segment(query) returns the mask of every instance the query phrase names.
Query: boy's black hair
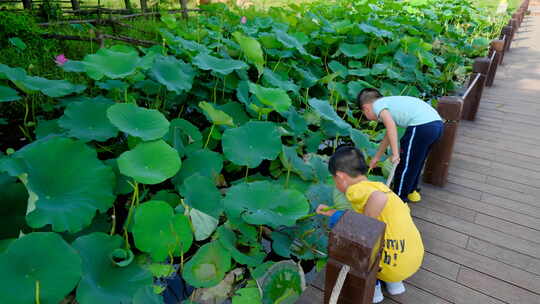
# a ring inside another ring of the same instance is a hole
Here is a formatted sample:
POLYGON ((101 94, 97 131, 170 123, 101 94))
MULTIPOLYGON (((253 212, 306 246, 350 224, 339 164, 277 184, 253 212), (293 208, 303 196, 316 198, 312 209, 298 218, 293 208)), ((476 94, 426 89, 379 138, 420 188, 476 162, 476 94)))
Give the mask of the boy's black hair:
POLYGON ((377 99, 383 97, 382 95, 377 89, 373 88, 363 88, 357 96, 357 101, 359 105, 360 106, 371 103, 377 99))
POLYGON ((335 177, 337 171, 343 172, 350 176, 354 178, 367 173, 368 167, 365 161, 363 153, 359 150, 353 147, 349 146, 344 146, 337 149, 334 153, 329 159, 328 168, 331 174, 335 177))

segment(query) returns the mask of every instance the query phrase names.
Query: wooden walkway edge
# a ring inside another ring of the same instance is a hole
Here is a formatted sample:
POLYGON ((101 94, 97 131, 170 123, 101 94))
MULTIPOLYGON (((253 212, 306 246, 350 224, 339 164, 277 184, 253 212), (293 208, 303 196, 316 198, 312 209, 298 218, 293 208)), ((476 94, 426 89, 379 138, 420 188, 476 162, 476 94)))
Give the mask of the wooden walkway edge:
MULTIPOLYGON (((448 185, 443 188, 423 185, 423 201, 417 204, 411 204, 412 213, 423 238, 426 252, 422 268, 406 282, 407 292, 399 296, 387 296, 383 303, 422 304, 450 303, 463 304, 484 304, 488 303, 535 304, 540 303, 540 16, 531 15, 525 18, 510 51, 505 55, 504 64, 499 67, 493 87, 485 89, 475 122, 462 121, 452 159, 448 185)), ((307 290, 299 303, 322 303, 324 286, 323 272, 307 290)), ((531 3, 531 11, 540 10, 540 3, 531 3)))

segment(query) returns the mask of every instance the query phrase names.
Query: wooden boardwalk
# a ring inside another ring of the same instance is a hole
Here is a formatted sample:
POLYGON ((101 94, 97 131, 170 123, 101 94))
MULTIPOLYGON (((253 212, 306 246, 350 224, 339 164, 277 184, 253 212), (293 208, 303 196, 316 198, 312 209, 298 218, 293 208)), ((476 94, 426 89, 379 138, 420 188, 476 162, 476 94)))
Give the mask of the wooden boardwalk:
MULTIPOLYGON (((383 303, 424 304, 452 303, 463 304, 485 304, 489 303, 540 304, 540 16, 530 16, 525 19, 519 32, 497 73, 493 88, 485 88, 476 121, 461 123, 451 167, 448 186, 441 188, 423 185, 423 202, 411 205, 414 220, 422 234, 426 250, 422 268, 406 282, 407 292, 403 295, 392 297, 387 296, 383 303)), ((324 280, 321 276, 315 280, 299 303, 322 303, 324 280)), ((533 11, 539 7, 530 7, 533 11)))

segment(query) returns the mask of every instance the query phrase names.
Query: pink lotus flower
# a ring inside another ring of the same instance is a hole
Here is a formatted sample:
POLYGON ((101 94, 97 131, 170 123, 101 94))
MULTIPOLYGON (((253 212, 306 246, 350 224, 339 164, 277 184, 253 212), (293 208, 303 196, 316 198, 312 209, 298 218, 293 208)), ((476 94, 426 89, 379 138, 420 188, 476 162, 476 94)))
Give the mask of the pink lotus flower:
POLYGON ((61 66, 65 64, 68 60, 65 56, 64 54, 60 54, 55 57, 55 63, 59 66, 61 66))
POLYGON ((247 17, 245 16, 244 15, 241 19, 241 23, 244 24, 248 23, 247 22, 247 17))

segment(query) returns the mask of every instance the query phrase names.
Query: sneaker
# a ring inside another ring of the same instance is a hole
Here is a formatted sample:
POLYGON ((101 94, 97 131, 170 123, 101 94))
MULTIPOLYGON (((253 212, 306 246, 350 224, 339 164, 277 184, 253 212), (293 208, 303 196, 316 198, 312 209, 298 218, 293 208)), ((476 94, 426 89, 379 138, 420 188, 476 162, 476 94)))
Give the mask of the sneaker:
POLYGON ((405 292, 405 288, 404 284, 400 281, 401 282, 385 282, 386 288, 389 294, 392 295, 397 295, 401 294, 405 292))
POLYGON ((382 291, 380 282, 377 282, 376 286, 375 287, 373 299, 372 303, 379 303, 383 301, 384 299, 384 297, 382 291))
POLYGON ((407 199, 408 197, 409 202, 416 203, 420 201, 421 201, 421 196, 419 192, 415 190, 415 191, 411 192, 413 193, 408 194, 407 199))

